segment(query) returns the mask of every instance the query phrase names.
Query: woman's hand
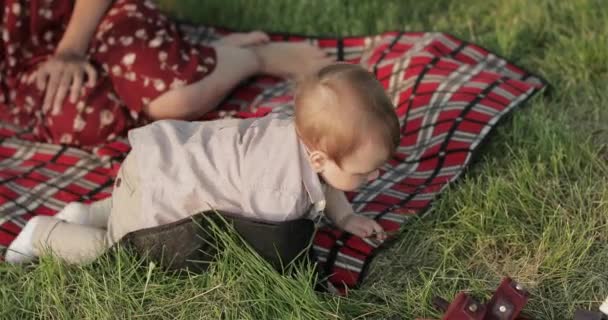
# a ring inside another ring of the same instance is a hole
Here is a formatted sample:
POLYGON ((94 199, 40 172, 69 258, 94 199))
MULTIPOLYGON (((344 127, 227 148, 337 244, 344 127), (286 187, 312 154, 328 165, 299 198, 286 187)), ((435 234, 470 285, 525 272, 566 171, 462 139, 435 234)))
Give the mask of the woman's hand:
POLYGON ((81 95, 81 90, 85 81, 85 75, 86 73, 87 86, 93 87, 97 79, 97 73, 95 69, 83 55, 67 53, 57 53, 41 65, 35 72, 31 74, 28 80, 30 84, 35 81, 38 89, 42 91, 46 91, 43 104, 43 110, 47 110, 51 107, 55 110, 60 110, 62 104, 68 92, 70 93, 70 102, 75 103, 81 95))
POLYGON ((355 214, 351 214, 342 219, 337 226, 341 228, 345 231, 349 232, 362 238, 370 237, 375 234, 376 239, 380 241, 384 241, 387 237, 385 232, 383 228, 374 220, 366 217, 355 214))

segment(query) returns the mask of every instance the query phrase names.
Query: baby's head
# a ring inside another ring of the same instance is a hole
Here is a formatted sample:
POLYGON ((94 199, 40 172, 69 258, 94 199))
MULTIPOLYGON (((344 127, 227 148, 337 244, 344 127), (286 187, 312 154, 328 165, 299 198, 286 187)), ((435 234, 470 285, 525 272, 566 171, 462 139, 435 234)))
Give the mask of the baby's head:
POLYGON ((336 63, 323 68, 299 82, 295 97, 295 122, 299 137, 308 148, 311 164, 329 185, 342 191, 353 191, 365 183, 378 177, 379 169, 389 158, 398 146, 400 139, 400 126, 392 104, 381 85, 373 75, 358 65, 336 63))

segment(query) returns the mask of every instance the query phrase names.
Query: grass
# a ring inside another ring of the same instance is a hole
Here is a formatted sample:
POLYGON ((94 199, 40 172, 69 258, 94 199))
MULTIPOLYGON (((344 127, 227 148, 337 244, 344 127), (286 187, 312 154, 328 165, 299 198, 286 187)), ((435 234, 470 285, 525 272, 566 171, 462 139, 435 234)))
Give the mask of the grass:
POLYGON ((429 302, 435 294, 450 298, 464 289, 481 298, 487 298, 502 276, 508 274, 519 280, 529 288, 532 297, 525 311, 535 319, 571 319, 576 308, 594 309, 608 293, 608 107, 608 8, 602 0, 415 1, 411 0, 359 1, 323 0, 162 0, 163 6, 175 16, 193 21, 245 30, 253 29, 327 35, 371 34, 389 30, 429 30, 446 31, 487 48, 546 78, 553 85, 549 94, 537 97, 500 126, 474 166, 460 181, 445 191, 428 214, 412 222, 394 244, 377 257, 363 286, 345 298, 316 294, 310 287, 312 271, 303 267, 292 277, 281 277, 240 245, 230 245, 208 274, 187 277, 167 275, 122 253, 83 267, 66 266, 48 257, 37 266, 24 268, 0 265, 0 318, 91 319, 143 318, 152 319, 333 319, 412 319, 416 317, 440 317, 429 302))

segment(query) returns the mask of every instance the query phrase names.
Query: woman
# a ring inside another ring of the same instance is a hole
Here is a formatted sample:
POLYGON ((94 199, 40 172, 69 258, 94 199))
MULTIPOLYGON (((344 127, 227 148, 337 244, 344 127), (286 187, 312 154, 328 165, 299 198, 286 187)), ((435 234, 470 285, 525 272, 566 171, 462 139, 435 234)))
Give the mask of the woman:
POLYGON ((94 145, 124 134, 128 129, 151 120, 171 118, 175 119, 194 120, 215 108, 230 90, 244 79, 258 73, 288 77, 304 72, 309 68, 328 64, 330 60, 321 49, 305 43, 270 43, 267 35, 261 32, 234 34, 212 44, 192 44, 182 38, 175 23, 166 18, 151 1, 123 0, 116 1, 108 0, 3 0, 2 26, 2 40, 0 44, 0 121, 11 122, 22 127, 33 128, 34 135, 41 141, 82 146, 94 145))

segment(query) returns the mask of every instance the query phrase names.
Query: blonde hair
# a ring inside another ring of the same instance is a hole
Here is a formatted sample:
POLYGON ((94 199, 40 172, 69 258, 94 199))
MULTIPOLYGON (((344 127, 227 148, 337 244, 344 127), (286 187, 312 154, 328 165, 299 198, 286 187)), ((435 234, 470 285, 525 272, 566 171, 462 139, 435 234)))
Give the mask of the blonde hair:
POLYGON ((366 138, 375 138, 386 147, 389 154, 393 153, 399 144, 400 140, 400 126, 394 107, 381 84, 375 79, 374 75, 358 65, 342 63, 335 63, 321 69, 317 72, 299 81, 295 94, 295 123, 300 137, 308 147, 323 151, 334 161, 339 164, 343 158, 353 153, 366 138))

